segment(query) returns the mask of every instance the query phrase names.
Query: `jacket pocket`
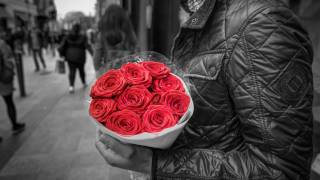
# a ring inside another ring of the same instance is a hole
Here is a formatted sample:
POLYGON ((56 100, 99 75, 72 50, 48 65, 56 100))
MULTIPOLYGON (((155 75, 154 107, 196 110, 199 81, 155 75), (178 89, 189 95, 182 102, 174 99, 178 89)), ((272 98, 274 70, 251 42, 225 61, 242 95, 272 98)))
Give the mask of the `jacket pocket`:
POLYGON ((184 76, 186 78, 195 78, 207 80, 216 80, 221 70, 221 67, 224 56, 224 53, 201 53, 190 61, 188 70, 184 76))
POLYGON ((189 85, 191 90, 191 94, 195 105, 195 111, 193 116, 196 120, 198 125, 206 125, 221 124, 220 120, 223 121, 224 117, 219 116, 224 116, 227 112, 226 106, 228 96, 226 96, 227 91, 226 87, 219 76, 221 74, 223 58, 224 58, 224 53, 205 53, 197 56, 190 61, 187 72, 185 72, 184 77, 187 81, 189 85), (213 121, 207 118, 217 119, 213 121))

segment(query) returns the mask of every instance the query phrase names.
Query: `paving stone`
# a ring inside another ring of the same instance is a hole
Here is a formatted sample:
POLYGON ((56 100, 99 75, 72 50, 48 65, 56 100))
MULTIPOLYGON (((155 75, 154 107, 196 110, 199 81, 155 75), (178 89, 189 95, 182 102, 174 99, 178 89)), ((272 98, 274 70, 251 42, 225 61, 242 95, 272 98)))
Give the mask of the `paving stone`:
POLYGON ((27 175, 25 174, 23 175, 16 175, 4 176, 0 176, 0 179, 3 180, 36 180, 38 177, 38 175, 36 174, 27 175))
POLYGON ((43 166, 46 159, 47 155, 34 155, 30 156, 17 156, 13 157, 1 171, 0 174, 0 176, 9 175, 9 176, 13 175, 28 174, 38 174, 43 166))
POLYGON ((118 179, 125 180, 131 180, 127 171, 116 168, 109 167, 106 165, 101 165, 99 166, 84 167, 78 168, 80 167, 73 168, 71 169, 69 174, 67 178, 67 180, 87 180, 89 177, 89 179, 98 180, 114 180, 118 179))

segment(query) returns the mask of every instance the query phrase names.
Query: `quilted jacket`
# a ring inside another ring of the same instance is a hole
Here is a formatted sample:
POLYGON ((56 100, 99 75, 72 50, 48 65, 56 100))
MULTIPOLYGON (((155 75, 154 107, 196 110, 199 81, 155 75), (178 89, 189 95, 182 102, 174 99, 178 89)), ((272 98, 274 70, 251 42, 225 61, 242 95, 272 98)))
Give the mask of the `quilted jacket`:
POLYGON ((154 150, 152 173, 152 179, 163 180, 255 180, 308 180, 312 154, 312 104, 313 90, 311 66, 313 58, 312 47, 307 33, 299 23, 297 17, 279 0, 206 0, 205 4, 182 26, 175 42, 172 53, 173 63, 180 65, 191 88, 192 97, 195 105, 195 112, 185 128, 172 147, 166 150, 154 150))

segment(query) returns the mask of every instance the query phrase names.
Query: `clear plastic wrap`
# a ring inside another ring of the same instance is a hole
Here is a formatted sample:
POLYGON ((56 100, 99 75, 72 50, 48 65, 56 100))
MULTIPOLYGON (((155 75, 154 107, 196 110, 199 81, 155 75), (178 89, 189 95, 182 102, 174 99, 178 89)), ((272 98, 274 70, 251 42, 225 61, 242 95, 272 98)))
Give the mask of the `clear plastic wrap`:
POLYGON ((175 126, 165 129, 159 132, 154 133, 150 133, 144 132, 136 135, 128 136, 120 135, 108 129, 103 125, 92 118, 93 122, 99 130, 115 138, 124 143, 132 144, 150 147, 155 148, 164 149, 168 148, 172 145, 192 116, 194 109, 194 105, 191 97, 189 88, 184 80, 181 78, 183 74, 181 70, 180 70, 168 59, 164 55, 154 52, 141 52, 143 53, 136 54, 121 58, 112 60, 112 61, 105 63, 104 67, 100 69, 100 72, 106 72, 111 69, 119 69, 122 65, 127 63, 132 62, 153 61, 160 62, 166 65, 171 68, 171 73, 178 77, 181 81, 185 89, 186 94, 190 97, 190 101, 188 109, 175 126))

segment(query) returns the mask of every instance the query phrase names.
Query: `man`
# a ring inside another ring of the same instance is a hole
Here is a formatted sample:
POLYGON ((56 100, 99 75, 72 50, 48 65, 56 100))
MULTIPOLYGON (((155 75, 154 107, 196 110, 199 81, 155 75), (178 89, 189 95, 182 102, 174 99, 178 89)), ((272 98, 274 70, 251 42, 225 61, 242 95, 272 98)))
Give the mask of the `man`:
POLYGON ((311 67, 313 56, 312 48, 307 34, 298 22, 297 18, 280 0, 182 0, 182 5, 190 15, 189 20, 182 25, 180 33, 175 41, 172 53, 173 61, 185 71, 185 77, 189 79, 195 108, 193 116, 179 137, 171 148, 166 150, 153 150, 143 147, 125 145, 106 135, 100 133, 99 140, 96 144, 99 151, 108 163, 114 166, 151 174, 153 179, 190 179, 194 180, 203 179, 220 179, 263 180, 267 179, 286 180, 309 180, 309 172, 312 155, 312 101, 313 91, 311 67), (129 153, 123 155, 124 150, 129 153))
POLYGON ((39 65, 38 58, 39 57, 44 70, 46 69, 46 65, 45 60, 44 60, 42 51, 43 45, 43 40, 41 32, 37 27, 33 27, 32 31, 30 33, 30 40, 33 53, 33 55, 35 66, 35 72, 38 72, 40 69, 39 65))
POLYGON ((69 82, 70 86, 69 89, 69 93, 74 93, 74 85, 75 81, 76 71, 79 70, 80 77, 84 88, 87 87, 85 70, 86 56, 86 50, 88 50, 92 56, 93 52, 93 51, 91 47, 88 43, 87 37, 81 33, 81 25, 79 24, 74 24, 72 28, 71 33, 67 36, 65 37, 58 50, 60 54, 60 56, 64 57, 67 62, 68 62, 69 68, 69 82))
POLYGON ((24 54, 23 49, 23 44, 25 36, 23 29, 19 26, 18 25, 12 35, 13 37, 13 50, 16 57, 17 55, 17 58, 22 58, 23 52, 24 54))

